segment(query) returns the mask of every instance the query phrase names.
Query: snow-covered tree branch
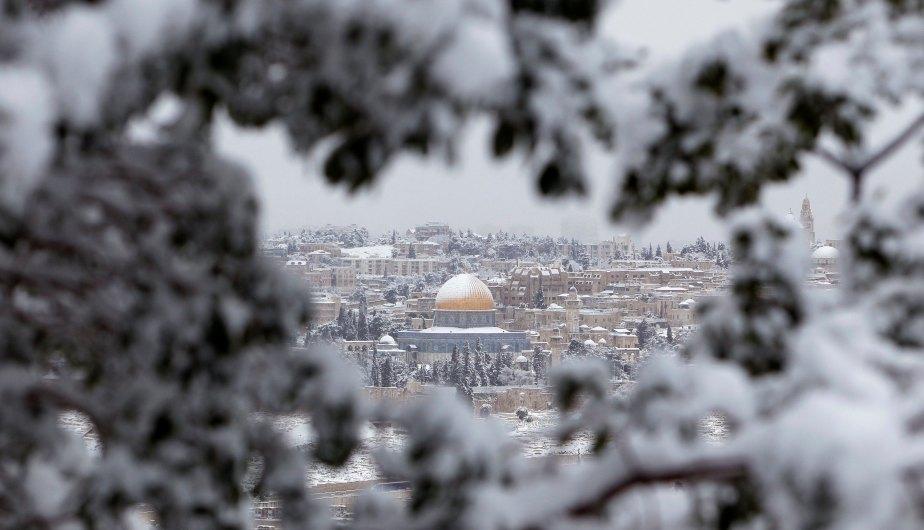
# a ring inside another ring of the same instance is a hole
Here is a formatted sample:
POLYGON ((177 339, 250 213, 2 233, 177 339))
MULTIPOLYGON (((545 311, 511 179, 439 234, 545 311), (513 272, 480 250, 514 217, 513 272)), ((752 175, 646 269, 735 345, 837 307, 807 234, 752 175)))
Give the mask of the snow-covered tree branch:
POLYGON ((291 349, 291 338, 307 324, 308 302, 256 253, 257 201, 245 171, 212 153, 210 128, 221 112, 242 127, 282 124, 296 153, 320 153, 326 179, 353 189, 371 184, 393 158, 406 151, 455 158, 455 145, 470 117, 486 116, 492 121, 491 152, 498 158, 516 152, 526 159, 543 194, 585 191, 583 155, 590 138, 621 156, 614 216, 646 219, 673 195, 714 195, 719 213, 734 214, 732 283, 728 296, 705 309, 703 330, 689 345, 690 362, 674 357, 651 359, 628 397, 611 397, 599 369, 581 362, 553 377, 562 413, 561 439, 581 430, 592 432, 594 455, 568 470, 525 462, 503 433, 454 402, 435 400, 388 413, 408 431, 408 445, 381 465, 410 483, 410 503, 401 507, 373 491, 358 504, 353 523, 357 528, 638 528, 631 514, 642 495, 671 496, 659 517, 666 528, 921 528, 924 370, 924 194, 915 194, 900 211, 865 201, 852 214, 845 239, 844 285, 836 296, 819 300, 803 291, 804 259, 788 223, 750 209, 765 185, 794 177, 807 154, 820 153, 855 179, 858 200, 863 177, 904 144, 920 141, 920 115, 877 150, 867 149, 869 124, 886 105, 920 104, 924 93, 924 7, 920 0, 788 0, 749 33, 726 33, 625 86, 618 81, 638 60, 598 34, 597 22, 606 2, 590 0, 165 0, 54 1, 0 0, 0 433, 0 527, 123 528, 140 505, 153 512, 163 528, 249 528, 251 498, 270 495, 280 501, 287 528, 325 527, 328 514, 305 489, 306 456, 283 443, 265 415, 309 412, 317 440, 311 459, 336 465, 349 458, 368 414, 357 377, 324 348, 291 349), (717 415, 729 425, 726 439, 715 445, 697 435, 699 423, 717 415), (65 413, 83 417, 98 445, 91 448, 60 424, 65 413), (159 125, 152 139, 131 134, 139 120, 159 125), (162 121, 154 110, 173 101, 176 112, 162 121))

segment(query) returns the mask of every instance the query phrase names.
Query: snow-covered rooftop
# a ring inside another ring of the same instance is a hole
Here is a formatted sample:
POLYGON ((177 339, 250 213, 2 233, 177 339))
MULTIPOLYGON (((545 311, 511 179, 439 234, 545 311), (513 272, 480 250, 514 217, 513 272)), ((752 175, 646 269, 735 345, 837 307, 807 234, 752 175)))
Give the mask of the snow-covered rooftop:
POLYGON ((373 246, 346 248, 341 250, 342 254, 348 257, 365 258, 391 258, 393 247, 390 245, 377 245, 373 246))
POLYGON ((466 334, 477 333, 485 334, 490 333, 508 333, 508 331, 497 327, 478 327, 470 328, 448 327, 432 327, 416 331, 420 333, 446 333, 450 334, 455 333, 462 333, 466 334))

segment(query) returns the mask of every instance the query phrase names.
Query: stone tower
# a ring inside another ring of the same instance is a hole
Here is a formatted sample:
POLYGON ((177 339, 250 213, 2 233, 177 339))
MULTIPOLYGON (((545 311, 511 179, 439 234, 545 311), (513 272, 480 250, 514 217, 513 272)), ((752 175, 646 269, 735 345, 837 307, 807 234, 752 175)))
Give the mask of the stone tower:
POLYGON ((578 333, 579 329, 580 310, 582 305, 582 302, 578 296, 575 286, 572 285, 564 302, 565 306, 567 326, 568 332, 572 334, 572 337, 578 333))
POLYGON ((804 233, 809 245, 814 245, 815 243, 814 218, 809 199, 806 195, 802 203, 800 218, 801 223, 804 233))

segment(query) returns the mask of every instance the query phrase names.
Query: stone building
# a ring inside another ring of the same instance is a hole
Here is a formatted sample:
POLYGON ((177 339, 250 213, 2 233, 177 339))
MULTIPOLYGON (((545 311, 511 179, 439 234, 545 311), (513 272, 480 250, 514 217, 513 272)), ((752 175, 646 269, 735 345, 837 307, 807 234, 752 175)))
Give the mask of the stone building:
POLYGON ((331 269, 332 275, 332 287, 342 293, 352 293, 356 288, 356 274, 354 270, 349 267, 334 267, 331 269))
POLYGON ((448 237, 451 233, 451 228, 446 223, 430 222, 415 227, 413 234, 418 241, 424 241, 433 237, 444 236, 448 237))
POLYGON ((523 304, 533 308, 537 292, 542 289, 546 305, 557 296, 568 291, 568 273, 556 267, 531 266, 529 267, 514 267, 509 274, 509 280, 502 291, 501 304, 508 306, 515 306, 523 304))
POLYGON ((620 258, 626 258, 632 256, 634 252, 634 245, 630 235, 624 234, 620 234, 609 240, 605 240, 585 245, 586 252, 591 260, 603 263, 607 263, 620 258))
POLYGON ((298 244, 298 249, 299 251, 307 254, 316 251, 322 251, 326 252, 333 257, 341 257, 341 249, 339 245, 332 243, 322 243, 314 242, 308 243, 304 242, 298 244))
POLYGON ((445 267, 447 262, 430 257, 422 258, 389 258, 374 256, 352 256, 343 259, 356 273, 373 276, 414 276, 437 272, 445 267))
POLYGON ((386 263, 386 270, 388 275, 397 276, 413 276, 434 273, 444 269, 446 265, 446 261, 430 258, 395 258, 386 263))
POLYGON ((400 241, 396 243, 395 248, 399 256, 406 257, 411 257, 412 254, 418 257, 434 257, 439 256, 442 252, 442 246, 436 242, 428 241, 400 241))
POLYGON ((310 301, 312 310, 311 317, 312 324, 316 326, 326 324, 337 319, 341 305, 341 299, 339 296, 330 294, 318 294, 312 296, 310 301))
POLYGON ((318 291, 326 291, 333 290, 343 293, 352 293, 356 288, 356 273, 351 267, 325 267, 304 272, 303 276, 312 289, 318 291))

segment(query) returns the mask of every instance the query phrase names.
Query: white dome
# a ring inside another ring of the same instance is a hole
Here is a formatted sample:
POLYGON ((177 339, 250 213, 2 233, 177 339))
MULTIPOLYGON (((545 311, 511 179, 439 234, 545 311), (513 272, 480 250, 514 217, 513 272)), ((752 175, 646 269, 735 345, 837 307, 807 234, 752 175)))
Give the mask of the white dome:
POLYGON ((515 359, 516 364, 517 363, 526 363, 529 361, 528 360, 525 356, 521 355, 515 359))
POLYGON ((601 338, 598 342, 599 345, 606 345, 607 343, 605 339, 603 338, 601 338))
POLYGON ((493 310, 494 302, 490 289, 476 275, 464 273, 452 277, 438 290, 435 301, 435 309, 442 310, 493 310))
POLYGON ((384 344, 395 345, 396 343, 395 339, 389 335, 385 334, 380 337, 378 342, 384 344))
POLYGON ((827 246, 818 247, 812 254, 812 259, 837 259, 839 255, 839 251, 835 248, 831 246, 827 246))
POLYGON ((588 339, 584 341, 584 345, 587 346, 596 346, 596 344, 592 339, 588 339))
POLYGON ((689 298, 679 303, 678 305, 683 308, 687 308, 694 307, 696 304, 695 300, 691 298, 689 298))

